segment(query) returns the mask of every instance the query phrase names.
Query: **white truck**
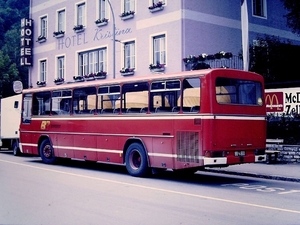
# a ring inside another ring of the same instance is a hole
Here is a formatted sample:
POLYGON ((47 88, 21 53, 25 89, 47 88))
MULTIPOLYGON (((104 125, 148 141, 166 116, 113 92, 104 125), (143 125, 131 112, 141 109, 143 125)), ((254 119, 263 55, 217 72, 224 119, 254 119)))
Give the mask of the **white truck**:
POLYGON ((12 96, 1 99, 0 98, 1 103, 0 114, 1 119, 0 122, 0 150, 3 149, 8 149, 13 150, 13 154, 15 155, 19 155, 20 154, 19 143, 19 128, 21 116, 21 103, 22 99, 20 94, 12 96))

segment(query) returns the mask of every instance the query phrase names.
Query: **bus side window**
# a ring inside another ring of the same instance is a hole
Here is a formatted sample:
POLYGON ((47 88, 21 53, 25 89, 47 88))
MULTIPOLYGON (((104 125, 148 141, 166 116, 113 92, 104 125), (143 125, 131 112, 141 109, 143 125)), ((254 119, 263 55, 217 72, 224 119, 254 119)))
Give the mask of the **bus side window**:
POLYGON ((118 105, 120 105, 120 95, 121 89, 120 85, 114 85, 110 86, 102 86, 98 88, 98 96, 97 109, 98 113, 104 113, 102 114, 110 113, 114 113, 118 114, 120 110, 118 110, 118 105))
POLYGON ((62 115, 69 114, 71 113, 72 99, 72 91, 68 89, 64 89, 66 90, 57 90, 52 92, 52 104, 51 115, 62 115))
POLYGON ((182 105, 182 109, 183 113, 186 113, 190 112, 195 113, 199 112, 201 99, 200 100, 201 94, 200 79, 198 78, 188 78, 190 79, 185 79, 183 82, 183 99, 181 99, 181 96, 178 100, 178 105, 182 105))
POLYGON ((151 84, 150 106, 150 111, 156 113, 164 113, 175 112, 175 113, 179 112, 179 108, 177 104, 180 93, 180 90, 181 84, 180 80, 165 80, 161 81, 156 81, 151 84))
POLYGON ((94 114, 96 111, 96 88, 94 87, 87 87, 83 88, 79 88, 74 90, 73 93, 73 113, 76 114, 94 114))
POLYGON ((34 93, 33 98, 32 115, 49 115, 50 111, 50 104, 51 94, 48 90, 47 92, 40 92, 34 93))
MULTIPOLYGON (((142 82, 140 83, 134 83, 124 84, 122 87, 122 113, 145 113, 147 112, 148 102, 148 94, 149 86, 147 82, 142 82)), ((120 105, 116 106, 120 108, 120 105)))
POLYGON ((31 118, 32 102, 32 94, 25 94, 23 98, 23 106, 22 119, 22 123, 29 123, 31 122, 31 118))

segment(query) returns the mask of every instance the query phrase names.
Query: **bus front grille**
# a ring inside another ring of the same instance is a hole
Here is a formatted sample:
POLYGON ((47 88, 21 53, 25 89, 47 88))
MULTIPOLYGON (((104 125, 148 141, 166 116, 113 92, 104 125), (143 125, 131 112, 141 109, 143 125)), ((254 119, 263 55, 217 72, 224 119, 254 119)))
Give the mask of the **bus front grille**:
POLYGON ((198 163, 199 161, 199 132, 178 131, 177 134, 177 140, 176 138, 177 146, 177 161, 184 162, 193 162, 198 163))

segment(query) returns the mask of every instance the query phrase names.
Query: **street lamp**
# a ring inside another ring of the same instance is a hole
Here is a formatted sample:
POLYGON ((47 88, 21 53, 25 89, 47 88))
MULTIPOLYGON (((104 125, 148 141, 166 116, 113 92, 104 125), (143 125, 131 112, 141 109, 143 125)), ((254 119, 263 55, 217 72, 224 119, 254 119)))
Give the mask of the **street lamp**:
MULTIPOLYGON (((112 14, 113 22, 113 79, 115 79, 115 70, 116 58, 115 43, 116 39, 115 41, 115 32, 116 28, 115 23, 115 19, 114 12, 112 6, 110 2, 110 0, 107 0, 108 3, 112 14)), ((106 0, 102 0, 104 1, 106 0)))

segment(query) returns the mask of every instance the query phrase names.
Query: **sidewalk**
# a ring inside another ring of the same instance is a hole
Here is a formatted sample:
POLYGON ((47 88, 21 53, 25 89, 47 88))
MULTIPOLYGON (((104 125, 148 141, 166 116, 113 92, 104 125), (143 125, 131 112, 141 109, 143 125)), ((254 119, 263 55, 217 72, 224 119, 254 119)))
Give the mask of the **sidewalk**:
POLYGON ((268 179, 281 180, 296 182, 300 182, 300 164, 285 164, 279 163, 273 164, 259 163, 255 163, 253 164, 249 164, 233 165, 228 167, 222 168, 207 168, 206 171, 210 172, 245 176, 255 177, 268 179))

